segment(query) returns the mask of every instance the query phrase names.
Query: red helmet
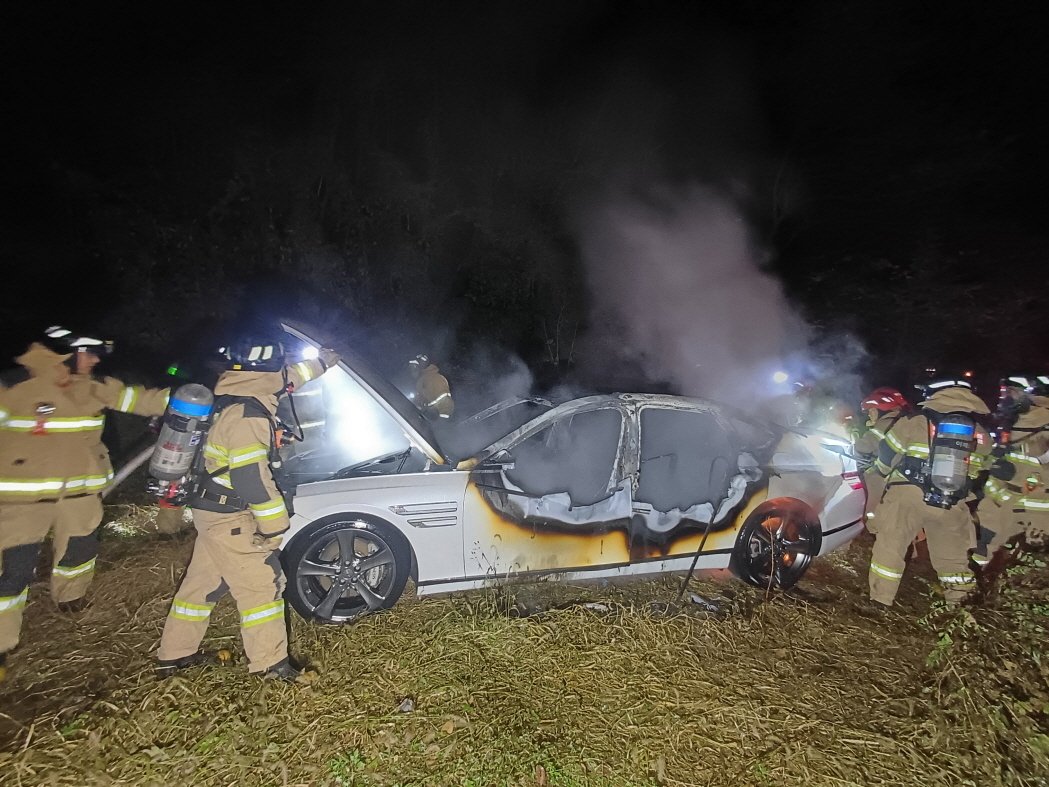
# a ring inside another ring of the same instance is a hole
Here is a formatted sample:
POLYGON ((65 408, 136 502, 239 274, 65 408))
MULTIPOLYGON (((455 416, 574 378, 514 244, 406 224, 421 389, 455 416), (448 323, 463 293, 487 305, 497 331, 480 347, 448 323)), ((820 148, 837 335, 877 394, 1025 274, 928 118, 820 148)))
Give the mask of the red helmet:
POLYGON ((884 412, 900 409, 909 409, 909 403, 899 390, 889 387, 881 387, 874 389, 861 403, 862 410, 875 409, 884 412))

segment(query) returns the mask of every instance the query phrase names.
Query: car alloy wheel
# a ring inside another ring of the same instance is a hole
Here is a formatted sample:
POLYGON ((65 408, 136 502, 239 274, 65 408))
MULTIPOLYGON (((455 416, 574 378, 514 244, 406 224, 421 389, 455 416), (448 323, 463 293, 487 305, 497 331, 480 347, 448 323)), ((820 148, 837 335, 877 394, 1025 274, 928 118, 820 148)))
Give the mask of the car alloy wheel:
POLYGON ((410 571, 410 550, 403 536, 388 523, 361 519, 343 520, 315 525, 306 532, 298 534, 285 554, 285 566, 288 579, 287 598, 294 608, 305 617, 323 622, 347 623, 362 615, 391 607, 401 595, 410 571))
POLYGON ((774 508, 752 514, 741 530, 733 553, 733 568, 740 578, 753 585, 789 590, 800 580, 819 551, 822 535, 819 525, 810 521, 800 512, 785 508, 774 508))

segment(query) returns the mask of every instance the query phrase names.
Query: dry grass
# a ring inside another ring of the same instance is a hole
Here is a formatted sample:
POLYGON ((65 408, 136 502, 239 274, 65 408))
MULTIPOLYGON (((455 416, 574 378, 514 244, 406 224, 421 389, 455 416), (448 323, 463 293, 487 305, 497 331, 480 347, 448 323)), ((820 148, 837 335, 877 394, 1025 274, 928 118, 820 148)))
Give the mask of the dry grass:
MULTIPOLYGON (((407 598, 392 611, 346 628, 320 627, 293 620, 293 651, 310 658, 320 673, 310 687, 285 686, 250 678, 242 665, 193 671, 161 683, 153 677, 151 659, 173 590, 191 546, 133 538, 107 541, 91 607, 74 619, 51 612, 44 586, 34 587, 23 646, 13 658, 12 678, 0 688, 0 784, 423 785, 1037 785, 1049 771, 1049 749, 1039 751, 1046 716, 1029 702, 1024 724, 1002 716, 1001 698, 977 691, 980 644, 991 623, 941 616, 955 636, 945 646, 914 612, 929 605, 919 596, 882 621, 856 615, 865 556, 861 551, 818 564, 807 597, 767 599, 740 584, 694 583, 693 590, 721 599, 727 615, 710 616, 694 605, 666 609, 678 587, 671 580, 622 586, 580 588, 548 584, 424 601, 407 598), (1001 750, 1028 745, 1022 756, 1001 750), (519 617, 521 607, 547 610, 519 617)), ((207 644, 239 644, 232 604, 223 602, 214 619, 207 644)), ((1042 667, 1014 664, 1027 682, 1042 667)))

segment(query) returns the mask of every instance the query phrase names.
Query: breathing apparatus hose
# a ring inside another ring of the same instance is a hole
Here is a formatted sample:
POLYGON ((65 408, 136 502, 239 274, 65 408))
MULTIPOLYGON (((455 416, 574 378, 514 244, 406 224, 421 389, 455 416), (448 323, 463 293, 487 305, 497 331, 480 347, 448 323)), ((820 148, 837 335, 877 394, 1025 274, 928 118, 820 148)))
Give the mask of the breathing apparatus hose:
POLYGON ((288 376, 288 370, 286 366, 283 369, 283 378, 288 397, 290 407, 295 430, 291 435, 299 442, 303 442, 305 438, 299 417, 295 406, 294 387, 289 383, 288 376))
POLYGON ((148 461, 152 456, 154 449, 154 443, 150 443, 150 445, 144 449, 121 467, 114 477, 101 493, 101 497, 104 498, 118 486, 122 483, 136 470, 148 461))

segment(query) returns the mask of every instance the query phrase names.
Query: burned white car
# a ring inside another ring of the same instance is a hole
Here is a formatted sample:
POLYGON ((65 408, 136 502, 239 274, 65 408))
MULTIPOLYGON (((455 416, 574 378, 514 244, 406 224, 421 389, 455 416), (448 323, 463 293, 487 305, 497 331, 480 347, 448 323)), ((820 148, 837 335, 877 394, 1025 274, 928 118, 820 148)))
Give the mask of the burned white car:
MULTIPOLYGON (((350 353, 339 366, 292 395, 306 438, 285 461, 280 475, 294 515, 282 549, 290 603, 303 617, 338 624, 395 604, 410 577, 420 595, 472 589, 498 582, 555 577, 572 580, 646 575, 687 570, 695 558, 699 569, 729 568, 746 582, 785 589, 795 585, 815 558, 848 542, 863 529, 865 492, 846 441, 829 434, 784 429, 739 416, 712 402, 669 395, 627 394, 587 396, 552 407, 524 399, 512 412, 497 407, 473 420, 472 426, 490 428, 503 417, 499 435, 462 457, 444 452, 428 423, 404 396, 350 353)), ((317 345, 305 331, 284 326, 303 345, 317 345)))

